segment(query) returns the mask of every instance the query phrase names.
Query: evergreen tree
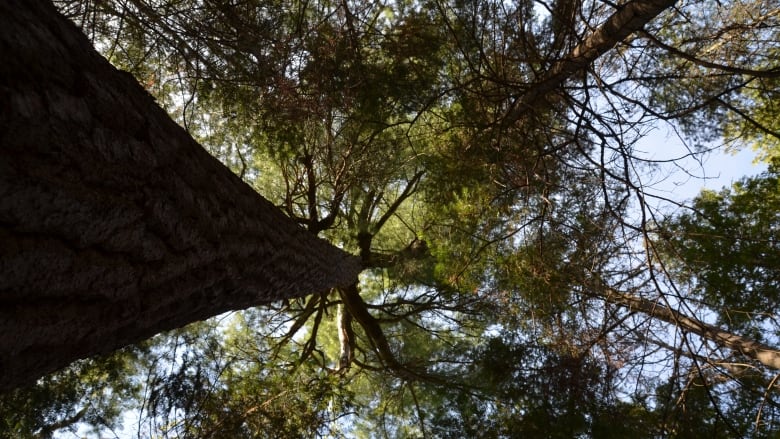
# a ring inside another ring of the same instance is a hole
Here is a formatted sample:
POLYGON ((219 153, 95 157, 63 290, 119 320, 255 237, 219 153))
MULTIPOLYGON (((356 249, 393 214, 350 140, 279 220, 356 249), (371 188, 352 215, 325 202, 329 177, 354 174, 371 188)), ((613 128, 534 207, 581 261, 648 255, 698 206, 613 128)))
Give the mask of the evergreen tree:
POLYGON ((360 281, 156 337, 134 365, 134 377, 148 377, 135 404, 148 427, 141 435, 174 437, 287 435, 365 437, 688 437, 696 433, 718 437, 771 436, 777 432, 774 374, 780 363, 776 347, 772 262, 776 209, 769 175, 720 194, 706 194, 674 213, 656 207, 665 200, 644 183, 666 151, 659 144, 652 159, 635 145, 660 123, 678 130, 692 156, 701 160, 717 138, 733 148, 771 139, 778 15, 771 0, 729 2, 637 0, 618 5, 596 1, 516 2, 494 1, 155 1, 97 2, 66 0, 57 5, 83 28, 110 61, 131 72, 194 137, 310 234, 322 237, 360 258, 360 281))

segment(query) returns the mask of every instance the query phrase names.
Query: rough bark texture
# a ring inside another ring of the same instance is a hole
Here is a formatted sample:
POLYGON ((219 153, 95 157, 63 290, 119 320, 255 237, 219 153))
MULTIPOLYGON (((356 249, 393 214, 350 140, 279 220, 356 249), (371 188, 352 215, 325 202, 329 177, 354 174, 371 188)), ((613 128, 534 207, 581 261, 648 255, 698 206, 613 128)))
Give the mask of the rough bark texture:
POLYGON ((221 313, 354 283, 361 268, 358 260, 302 230, 212 157, 164 113, 130 75, 116 70, 95 52, 83 34, 46 2, 38 0, 5 0, 0 3, 0 391, 22 385, 82 357, 103 353, 167 330, 221 313))

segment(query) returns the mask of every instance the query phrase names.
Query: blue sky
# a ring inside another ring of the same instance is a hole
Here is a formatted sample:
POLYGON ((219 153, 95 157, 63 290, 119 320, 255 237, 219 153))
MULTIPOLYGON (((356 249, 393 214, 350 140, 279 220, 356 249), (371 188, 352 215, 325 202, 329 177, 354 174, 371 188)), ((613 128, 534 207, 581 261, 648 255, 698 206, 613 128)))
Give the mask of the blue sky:
MULTIPOLYGON (((650 188, 649 192, 678 201, 689 200, 694 197, 703 189, 718 190, 746 176, 755 175, 765 170, 767 165, 754 163, 755 153, 749 147, 737 152, 727 152, 724 146, 713 145, 713 150, 693 157, 684 158, 671 163, 663 163, 655 172, 643 177, 643 183, 650 188)), ((686 156, 688 151, 680 140, 675 134, 661 128, 654 131, 638 142, 637 149, 641 151, 649 158, 663 160, 686 156)))

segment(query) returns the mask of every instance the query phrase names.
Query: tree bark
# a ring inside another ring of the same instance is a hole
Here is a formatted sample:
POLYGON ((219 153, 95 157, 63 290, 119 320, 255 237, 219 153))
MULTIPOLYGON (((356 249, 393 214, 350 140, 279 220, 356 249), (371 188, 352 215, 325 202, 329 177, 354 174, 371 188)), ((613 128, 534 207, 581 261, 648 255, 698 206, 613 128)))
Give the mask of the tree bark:
POLYGON ((166 330, 222 313, 355 283, 361 267, 360 261, 303 230, 224 167, 167 116, 129 74, 117 71, 93 49, 86 37, 47 2, 23 0, 0 1, 0 280, 0 391, 23 385, 76 359, 107 352, 166 330))
POLYGON ((727 331, 697 319, 685 315, 660 303, 645 298, 613 291, 603 298, 608 302, 623 306, 633 311, 639 311, 657 319, 676 326, 685 331, 695 334, 720 346, 734 350, 772 369, 780 370, 780 350, 773 347, 727 331))
POLYGON ((502 123, 509 126, 530 112, 534 112, 540 106, 544 106, 545 101, 553 91, 558 90, 562 84, 576 73, 582 71, 587 68, 597 59, 633 33, 643 29, 645 25, 665 10, 671 8, 678 0, 632 0, 622 5, 597 29, 572 50, 567 56, 552 65, 549 71, 537 82, 531 85, 513 104, 505 116, 502 123))

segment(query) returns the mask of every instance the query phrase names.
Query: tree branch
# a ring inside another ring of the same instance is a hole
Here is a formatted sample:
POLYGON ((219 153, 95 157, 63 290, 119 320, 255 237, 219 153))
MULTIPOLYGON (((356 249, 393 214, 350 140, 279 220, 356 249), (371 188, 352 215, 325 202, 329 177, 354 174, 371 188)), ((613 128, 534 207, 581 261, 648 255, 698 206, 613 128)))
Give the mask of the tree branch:
POLYGON ((576 47, 565 57, 553 65, 545 77, 533 85, 514 102, 503 119, 502 124, 506 126, 510 125, 541 105, 551 93, 576 73, 585 69, 598 58, 634 32, 641 30, 644 26, 662 12, 675 4, 677 0, 633 0, 619 7, 617 11, 607 19, 605 23, 576 47))
POLYGON ((661 41, 653 35, 647 32, 641 32, 642 36, 648 39, 657 46, 673 54, 702 67, 724 71, 730 73, 749 76, 765 78, 776 78, 780 77, 780 67, 775 67, 764 70, 747 69, 736 66, 716 63, 704 60, 665 43, 661 41))
POLYGON ((773 347, 730 332, 692 317, 687 316, 663 304, 644 298, 611 290, 603 299, 610 303, 616 304, 632 310, 641 312, 665 322, 674 325, 683 330, 690 332, 719 345, 739 352, 746 356, 759 362, 767 367, 780 370, 780 350, 773 347))

